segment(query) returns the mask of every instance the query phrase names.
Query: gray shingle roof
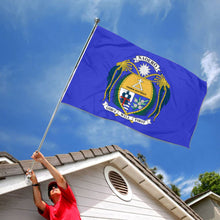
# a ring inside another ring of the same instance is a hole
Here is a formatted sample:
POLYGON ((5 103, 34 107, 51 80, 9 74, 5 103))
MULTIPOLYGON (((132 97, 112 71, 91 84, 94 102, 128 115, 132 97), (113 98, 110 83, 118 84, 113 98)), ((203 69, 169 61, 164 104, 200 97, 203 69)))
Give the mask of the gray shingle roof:
POLYGON ((204 195, 209 192, 210 192, 212 191, 208 190, 206 191, 205 191, 201 193, 189 198, 186 200, 184 201, 188 204, 200 197, 204 195))

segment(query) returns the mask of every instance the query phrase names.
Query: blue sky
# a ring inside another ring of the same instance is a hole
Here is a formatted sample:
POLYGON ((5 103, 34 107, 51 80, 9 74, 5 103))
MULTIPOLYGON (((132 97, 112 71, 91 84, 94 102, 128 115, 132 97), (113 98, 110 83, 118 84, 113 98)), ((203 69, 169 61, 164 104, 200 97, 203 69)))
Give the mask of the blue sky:
POLYGON ((202 106, 199 119, 192 139, 190 149, 154 139, 143 135, 118 123, 98 118, 80 110, 61 104, 56 115, 42 148, 42 151, 46 156, 115 144, 130 151, 135 155, 140 152, 145 155, 150 168, 156 165, 165 178, 165 183, 175 183, 181 190, 183 199, 188 198, 194 183, 200 174, 210 170, 220 173, 219 155, 220 129, 220 32, 220 4, 219 0, 213 0, 211 5, 209 0, 182 1, 166 0, 111 0, 47 1, 39 0, 35 1, 21 0, 2 0, 0 6, 0 106, 0 150, 8 152, 18 159, 29 159, 33 151, 37 149, 52 114, 81 51, 93 26, 95 17, 99 17, 101 26, 117 34, 144 49, 178 63, 208 82, 208 92, 202 106))

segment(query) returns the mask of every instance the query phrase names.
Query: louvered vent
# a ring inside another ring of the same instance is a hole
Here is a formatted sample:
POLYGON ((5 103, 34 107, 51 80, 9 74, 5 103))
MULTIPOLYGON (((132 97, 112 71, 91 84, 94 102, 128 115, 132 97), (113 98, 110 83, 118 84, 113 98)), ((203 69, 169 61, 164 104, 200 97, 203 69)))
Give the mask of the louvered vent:
POLYGON ((112 184, 118 192, 124 195, 127 195, 128 193, 128 188, 126 182, 124 180, 119 174, 114 171, 110 171, 109 174, 109 178, 112 184))
POLYGON ((132 192, 128 182, 121 172, 117 169, 111 166, 106 166, 104 169, 104 175, 107 182, 109 186, 114 193, 116 195, 121 199, 125 201, 131 201, 132 197, 132 192))

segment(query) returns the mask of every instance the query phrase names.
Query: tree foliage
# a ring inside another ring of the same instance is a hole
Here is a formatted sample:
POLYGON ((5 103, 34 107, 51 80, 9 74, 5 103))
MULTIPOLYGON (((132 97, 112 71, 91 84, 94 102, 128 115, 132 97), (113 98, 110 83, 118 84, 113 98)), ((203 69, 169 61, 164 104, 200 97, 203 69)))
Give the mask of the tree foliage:
POLYGON ((180 189, 174 184, 170 184, 170 187, 173 192, 178 196, 180 197, 181 196, 180 189))
POLYGON ((141 163, 147 167, 148 167, 148 165, 146 161, 146 158, 143 154, 139 153, 138 152, 137 157, 141 163))
MULTIPOLYGON (((149 168, 147 162, 146 163, 146 158, 143 154, 139 153, 138 152, 137 157, 141 163, 150 169, 152 173, 158 177, 162 182, 164 178, 162 174, 158 173, 157 174, 158 170, 157 167, 149 168)), ((177 194, 175 195, 181 196, 180 190, 176 185, 172 184, 170 184, 170 187, 173 192, 177 194)))
POLYGON ((157 167, 149 168, 149 167, 146 161, 146 158, 143 154, 139 153, 138 152, 137 157, 141 163, 151 170, 151 172, 157 176, 160 180, 164 180, 162 179, 164 178, 162 174, 157 174, 157 167))
POLYGON ((159 179, 163 181, 164 178, 162 174, 159 173, 158 175, 157 172, 158 171, 157 167, 152 167, 154 168, 150 168, 151 172, 156 175, 159 179))
POLYGON ((194 196, 201 193, 209 190, 219 195, 220 195, 220 175, 218 173, 214 172, 205 172, 204 174, 200 174, 198 179, 199 180, 195 182, 195 185, 193 189, 192 188, 191 196, 194 196))

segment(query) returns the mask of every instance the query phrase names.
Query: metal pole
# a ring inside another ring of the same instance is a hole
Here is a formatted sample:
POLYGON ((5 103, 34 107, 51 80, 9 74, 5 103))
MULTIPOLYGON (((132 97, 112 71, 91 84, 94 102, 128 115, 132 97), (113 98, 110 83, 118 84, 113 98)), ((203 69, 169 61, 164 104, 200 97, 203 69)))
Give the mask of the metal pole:
MULTIPOLYGON (((86 43, 83 48, 75 66, 71 74, 64 90, 57 104, 49 122, 42 138, 39 146, 37 150, 38 151, 40 151, 45 139, 49 129, 51 125, 56 113, 61 102, 66 92, 73 77, 85 52, 94 33, 100 20, 101 19, 97 18, 95 19, 95 23, 91 32, 86 42, 86 43)), ((30 172, 32 170, 33 170, 34 165, 35 161, 33 161, 30 172)), ((30 176, 29 177, 30 179, 30 176)))

